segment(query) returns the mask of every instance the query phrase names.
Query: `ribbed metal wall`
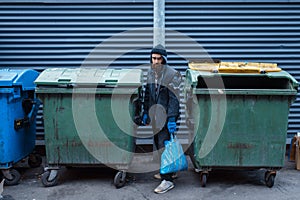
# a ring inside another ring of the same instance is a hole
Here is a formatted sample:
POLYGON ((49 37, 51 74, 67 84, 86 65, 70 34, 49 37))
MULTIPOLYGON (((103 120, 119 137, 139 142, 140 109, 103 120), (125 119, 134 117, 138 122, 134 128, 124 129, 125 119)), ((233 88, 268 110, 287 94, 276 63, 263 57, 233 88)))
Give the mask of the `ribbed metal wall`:
MULTIPOLYGON (((153 21, 153 7, 152 2, 146 3, 112 3, 107 2, 98 4, 90 3, 79 4, 69 3, 65 4, 61 3, 16 3, 12 4, 4 3, 0 4, 0 67, 28 67, 38 69, 42 69, 50 67, 79 67, 92 50, 105 41, 110 39, 110 49, 106 45, 104 50, 96 53, 103 59, 98 58, 96 65, 105 65, 114 55, 118 56, 118 52, 122 52, 120 48, 134 45, 140 45, 140 48, 150 48, 152 45, 152 38, 149 32, 137 31, 131 34, 126 37, 126 33, 111 40, 111 36, 133 29, 148 27, 152 27, 153 21)), ((135 60, 127 54, 127 59, 118 65, 124 66, 138 64, 148 62, 143 56, 135 55, 135 60)))
MULTIPOLYGON (((149 62, 148 52, 152 45, 152 32, 151 28, 153 24, 153 1, 95 1, 81 1, 60 3, 44 0, 42 4, 37 1, 11 1, 7 3, 0 1, 0 67, 34 68, 40 70, 51 67, 79 67, 84 63, 99 66, 105 66, 113 60, 113 67, 135 67, 149 62), (84 62, 87 57, 89 62, 84 62)), ((170 64, 183 71, 187 68, 187 60, 199 58, 205 56, 226 61, 269 62, 276 62, 282 68, 290 72, 300 82, 300 1, 294 1, 232 1, 202 1, 190 0, 184 1, 166 0, 166 46, 170 52, 169 59, 170 64)), ((300 130, 300 101, 299 96, 291 109, 288 132, 290 136, 300 130)))

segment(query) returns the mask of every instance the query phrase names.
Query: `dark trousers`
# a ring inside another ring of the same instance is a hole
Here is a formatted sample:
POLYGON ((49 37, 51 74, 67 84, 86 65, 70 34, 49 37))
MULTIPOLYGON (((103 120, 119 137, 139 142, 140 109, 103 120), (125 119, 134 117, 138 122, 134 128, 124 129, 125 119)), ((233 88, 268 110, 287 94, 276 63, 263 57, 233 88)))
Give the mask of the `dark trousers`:
MULTIPOLYGON (((163 151, 165 146, 164 143, 166 140, 170 140, 170 135, 168 131, 167 127, 164 127, 163 129, 157 132, 156 130, 155 134, 156 133, 154 136, 154 142, 157 149, 159 153, 160 158, 163 151)), ((173 181, 172 177, 173 173, 169 173, 167 174, 160 174, 161 176, 161 180, 164 180, 173 182, 173 181)))

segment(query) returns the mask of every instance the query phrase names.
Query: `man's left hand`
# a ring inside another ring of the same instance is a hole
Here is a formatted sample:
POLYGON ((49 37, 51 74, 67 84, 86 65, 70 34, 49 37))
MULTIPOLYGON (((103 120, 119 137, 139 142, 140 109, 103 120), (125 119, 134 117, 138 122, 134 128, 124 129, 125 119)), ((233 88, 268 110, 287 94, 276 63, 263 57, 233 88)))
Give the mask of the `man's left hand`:
POLYGON ((176 130, 176 124, 175 119, 169 119, 167 125, 168 130, 170 133, 174 133, 176 130))

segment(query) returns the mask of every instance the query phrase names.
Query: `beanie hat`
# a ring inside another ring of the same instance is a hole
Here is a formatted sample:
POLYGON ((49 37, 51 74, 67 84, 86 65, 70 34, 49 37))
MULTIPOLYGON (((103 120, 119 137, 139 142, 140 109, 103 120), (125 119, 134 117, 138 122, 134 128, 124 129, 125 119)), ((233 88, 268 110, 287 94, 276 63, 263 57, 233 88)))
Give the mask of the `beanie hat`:
POLYGON ((152 64, 152 54, 157 53, 155 54, 160 54, 163 58, 163 63, 161 64, 166 64, 167 62, 167 52, 165 48, 160 44, 156 46, 151 50, 150 61, 152 64))

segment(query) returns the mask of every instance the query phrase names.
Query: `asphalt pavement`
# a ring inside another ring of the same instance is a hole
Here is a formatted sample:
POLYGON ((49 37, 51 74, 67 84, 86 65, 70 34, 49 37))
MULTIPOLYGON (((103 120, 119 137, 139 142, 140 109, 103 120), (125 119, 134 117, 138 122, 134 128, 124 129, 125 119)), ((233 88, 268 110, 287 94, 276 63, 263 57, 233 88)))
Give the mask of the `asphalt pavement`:
MULTIPOLYGON (((206 187, 201 187, 199 173, 195 172, 189 158, 189 167, 188 171, 180 172, 179 177, 175 181, 175 188, 164 194, 156 194, 152 191, 160 182, 152 177, 157 171, 151 171, 144 173, 131 173, 127 174, 127 181, 124 187, 116 189, 113 180, 117 171, 112 169, 103 167, 99 168, 71 168, 69 169, 62 167, 59 171, 60 176, 58 185, 51 187, 44 187, 40 180, 45 166, 44 161, 41 167, 35 168, 23 167, 17 169, 21 172, 22 177, 18 185, 12 186, 4 186, 4 190, 2 194, 4 200, 87 200, 111 200, 119 199, 122 200, 157 200, 170 199, 174 200, 193 199, 197 200, 206 199, 218 200, 222 199, 239 200, 243 199, 248 200, 252 199, 263 200, 269 199, 278 200, 292 200, 299 199, 300 189, 300 171, 295 170, 295 163, 286 160, 285 165, 282 169, 278 171, 272 188, 267 187, 264 180, 265 169, 257 170, 215 170, 209 173, 207 181, 206 187)), ((150 162, 148 157, 144 163, 141 162, 141 158, 137 161, 140 165, 135 167, 142 167, 146 168, 157 164, 150 162)))

